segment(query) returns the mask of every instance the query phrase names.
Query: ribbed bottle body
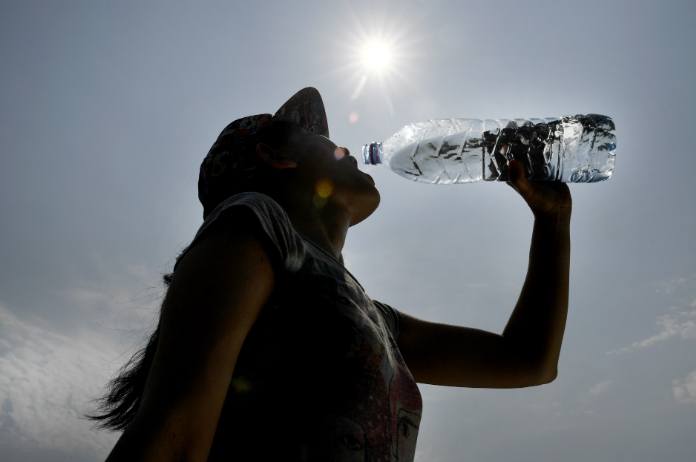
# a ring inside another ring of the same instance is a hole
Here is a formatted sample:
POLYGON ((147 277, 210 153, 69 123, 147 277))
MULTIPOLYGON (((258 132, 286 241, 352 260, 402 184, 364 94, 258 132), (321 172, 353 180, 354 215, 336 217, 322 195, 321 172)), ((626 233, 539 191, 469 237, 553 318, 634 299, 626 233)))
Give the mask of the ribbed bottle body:
POLYGON ((539 181, 594 182, 605 180, 613 175, 616 144, 615 127, 610 117, 594 114, 555 118, 505 119, 440 119, 408 124, 382 143, 373 143, 362 148, 366 163, 383 163, 396 173, 414 181, 441 184, 463 183, 479 181, 508 181, 507 162, 514 158, 525 166, 528 178, 539 181))

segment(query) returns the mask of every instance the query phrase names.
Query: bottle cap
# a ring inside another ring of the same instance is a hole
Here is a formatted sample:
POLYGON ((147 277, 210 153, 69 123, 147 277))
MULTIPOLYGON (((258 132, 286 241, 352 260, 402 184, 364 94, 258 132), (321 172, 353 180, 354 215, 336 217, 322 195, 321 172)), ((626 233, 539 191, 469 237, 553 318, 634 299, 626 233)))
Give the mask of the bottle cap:
POLYGON ((374 165, 383 163, 382 143, 377 142, 373 142, 368 144, 363 145, 362 150, 364 164, 369 165, 374 165))

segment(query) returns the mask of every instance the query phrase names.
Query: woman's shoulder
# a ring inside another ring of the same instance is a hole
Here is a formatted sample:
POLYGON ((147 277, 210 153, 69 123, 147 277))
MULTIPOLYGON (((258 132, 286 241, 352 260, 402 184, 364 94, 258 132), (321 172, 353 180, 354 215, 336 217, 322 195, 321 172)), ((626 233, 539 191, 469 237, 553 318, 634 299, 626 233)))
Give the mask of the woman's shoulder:
POLYGON ((295 272, 302 266, 305 256, 305 245, 302 238, 294 228, 288 215, 281 205, 269 195, 263 193, 250 191, 235 194, 220 202, 206 217, 188 247, 192 247, 213 229, 223 232, 243 228, 251 231, 260 238, 273 258, 284 270, 295 272))

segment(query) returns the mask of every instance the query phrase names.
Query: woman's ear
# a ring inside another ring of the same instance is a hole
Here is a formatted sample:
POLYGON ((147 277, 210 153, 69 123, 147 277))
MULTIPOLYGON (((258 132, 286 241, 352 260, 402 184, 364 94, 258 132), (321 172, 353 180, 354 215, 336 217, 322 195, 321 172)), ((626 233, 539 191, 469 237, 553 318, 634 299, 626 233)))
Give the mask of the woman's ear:
POLYGON ((256 154, 259 159, 267 165, 271 167, 280 169, 293 168, 297 168, 297 162, 291 159, 274 149, 270 145, 263 143, 257 143, 256 148, 256 154))

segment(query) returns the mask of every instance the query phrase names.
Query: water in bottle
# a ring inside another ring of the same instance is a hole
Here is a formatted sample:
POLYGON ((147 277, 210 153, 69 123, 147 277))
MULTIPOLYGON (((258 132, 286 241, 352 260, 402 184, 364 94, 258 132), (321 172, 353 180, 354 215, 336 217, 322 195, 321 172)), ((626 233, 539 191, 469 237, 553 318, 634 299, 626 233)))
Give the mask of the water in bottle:
POLYGON ((406 178, 420 182, 442 184, 463 183, 479 181, 509 181, 507 161, 515 159, 522 163, 530 180, 572 182, 597 182, 611 178, 614 169, 616 142, 614 123, 610 117, 595 114, 548 118, 480 120, 476 119, 442 119, 408 124, 382 143, 375 142, 364 145, 362 151, 365 164, 386 164, 394 172, 406 178))

